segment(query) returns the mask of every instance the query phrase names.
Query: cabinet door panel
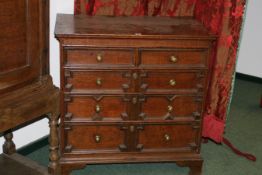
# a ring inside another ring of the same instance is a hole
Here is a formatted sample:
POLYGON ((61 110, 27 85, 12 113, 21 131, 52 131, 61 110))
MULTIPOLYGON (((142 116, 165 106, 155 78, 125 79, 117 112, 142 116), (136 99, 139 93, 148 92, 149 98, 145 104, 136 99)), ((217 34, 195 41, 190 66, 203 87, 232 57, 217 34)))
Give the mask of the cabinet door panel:
POLYGON ((43 59, 44 50, 42 49, 46 43, 46 39, 42 39, 47 35, 43 29, 46 24, 43 21, 44 17, 43 17, 46 4, 43 2, 47 1, 31 0, 2 0, 0 3, 0 61, 0 93, 8 90, 9 89, 14 89, 34 80, 38 78, 42 70, 41 67, 41 59, 43 59))

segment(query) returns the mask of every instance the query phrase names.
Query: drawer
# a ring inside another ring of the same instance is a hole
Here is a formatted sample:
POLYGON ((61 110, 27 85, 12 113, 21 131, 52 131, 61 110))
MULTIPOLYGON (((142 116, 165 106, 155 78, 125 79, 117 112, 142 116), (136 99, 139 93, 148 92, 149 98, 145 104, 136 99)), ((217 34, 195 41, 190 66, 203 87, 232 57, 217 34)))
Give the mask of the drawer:
POLYGON ((65 131, 64 131, 66 139, 66 142, 64 148, 64 152, 67 153, 81 151, 90 151, 88 152, 97 151, 112 151, 119 152, 119 146, 124 144, 124 134, 123 130, 121 130, 119 126, 111 125, 68 125, 70 126, 65 126, 65 131))
POLYGON ((132 80, 130 77, 131 72, 113 71, 87 71, 71 70, 67 70, 65 71, 66 81, 65 90, 67 91, 76 90, 80 90, 83 92, 87 91, 88 94, 92 91, 101 91, 109 93, 114 93, 127 92, 132 90, 132 80))
POLYGON ((199 118, 201 113, 202 113, 202 107, 203 101, 202 96, 188 95, 168 95, 164 96, 158 95, 146 95, 148 96, 144 96, 144 100, 142 103, 141 108, 141 112, 140 117, 145 120, 167 119, 168 120, 174 119, 182 117, 193 117, 197 119, 199 118))
POLYGON ((190 68, 195 67, 205 67, 206 65, 207 51, 203 50, 178 50, 166 49, 163 49, 159 50, 141 50, 140 53, 141 62, 141 66, 161 66, 182 67, 186 67, 190 68))
POLYGON ((199 135, 199 130, 192 127, 193 126, 189 124, 181 125, 167 125, 162 124, 158 125, 145 125, 142 130, 139 131, 138 141, 139 145, 143 148, 142 151, 156 152, 161 151, 159 152, 166 151, 190 151, 196 149, 197 142, 199 135))
POLYGON ((155 72, 151 71, 153 72, 149 72, 141 73, 145 76, 141 76, 141 80, 140 85, 141 90, 144 91, 151 92, 149 91, 169 90, 198 90, 203 88, 204 87, 205 79, 205 73, 203 72, 155 72))
POLYGON ((67 96, 65 99, 66 103, 65 104, 66 111, 67 111, 65 115, 65 120, 79 119, 84 120, 120 120, 128 118, 127 114, 128 100, 126 97, 122 96, 116 96, 118 95, 113 96, 107 95, 103 96, 95 95, 87 95, 85 96, 67 96))
POLYGON ((65 49, 66 53, 66 57, 65 64, 68 66, 73 65, 100 66, 110 66, 125 65, 129 66, 134 64, 134 53, 132 49, 114 49, 98 48, 90 49, 92 48, 87 49, 67 48, 68 49, 65 49))

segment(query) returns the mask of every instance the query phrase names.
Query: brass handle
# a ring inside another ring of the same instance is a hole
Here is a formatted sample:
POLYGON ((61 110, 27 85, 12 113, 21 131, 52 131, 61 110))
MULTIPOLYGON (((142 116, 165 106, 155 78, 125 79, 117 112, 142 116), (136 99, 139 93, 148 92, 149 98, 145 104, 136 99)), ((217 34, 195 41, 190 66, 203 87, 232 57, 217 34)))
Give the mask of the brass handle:
POLYGON ((95 135, 95 142, 98 143, 101 141, 101 136, 99 135, 95 135))
POLYGON ((167 134, 165 134, 164 137, 165 141, 170 141, 171 139, 169 135, 167 134))
POLYGON ((176 63, 178 59, 176 58, 178 57, 172 56, 171 55, 170 60, 171 62, 176 63))
POLYGON ((173 107, 170 105, 167 107, 168 111, 168 112, 172 112, 173 111, 173 107))
POLYGON ((99 87, 100 86, 102 85, 102 79, 101 78, 97 78, 96 83, 99 87))
POLYGON ((169 81, 169 83, 171 86, 175 86, 176 85, 176 81, 172 79, 169 81))
POLYGON ((101 111, 101 107, 98 105, 96 105, 95 109, 96 113, 99 113, 101 111))
POLYGON ((97 59, 98 62, 102 62, 103 59, 101 54, 98 54, 96 59, 97 59))

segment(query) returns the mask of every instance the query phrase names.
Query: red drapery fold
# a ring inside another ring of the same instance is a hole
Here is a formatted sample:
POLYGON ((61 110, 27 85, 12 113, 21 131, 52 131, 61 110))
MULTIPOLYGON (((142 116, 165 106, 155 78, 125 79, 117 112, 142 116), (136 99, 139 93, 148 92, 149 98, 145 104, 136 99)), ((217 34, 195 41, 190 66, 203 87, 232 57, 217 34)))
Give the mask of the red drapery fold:
POLYGON ((245 5, 245 0, 197 0, 195 7, 195 12, 194 14, 195 18, 202 22, 208 29, 219 36, 216 48, 214 49, 211 67, 212 73, 211 78, 211 82, 209 86, 206 108, 205 111, 206 111, 204 119, 203 134, 202 132, 203 137, 210 138, 219 143, 223 142, 223 136, 230 97, 231 87, 233 76, 235 69, 236 60, 238 48, 240 33, 245 5))
POLYGON ((146 16, 144 15, 153 16, 192 16, 194 8, 195 2, 197 0, 75 0, 75 14, 99 15, 123 16, 146 16))
POLYGON ((223 135, 225 126, 227 110, 230 99, 231 85, 233 74, 235 70, 236 59, 244 8, 245 8, 245 0, 75 0, 75 14, 100 15, 107 15, 118 16, 122 15, 127 16, 142 16, 146 15, 151 16, 193 16, 207 27, 211 31, 219 36, 218 40, 212 54, 211 71, 212 69, 211 80, 209 86, 203 126, 203 136, 211 139, 219 143, 223 142, 223 135))

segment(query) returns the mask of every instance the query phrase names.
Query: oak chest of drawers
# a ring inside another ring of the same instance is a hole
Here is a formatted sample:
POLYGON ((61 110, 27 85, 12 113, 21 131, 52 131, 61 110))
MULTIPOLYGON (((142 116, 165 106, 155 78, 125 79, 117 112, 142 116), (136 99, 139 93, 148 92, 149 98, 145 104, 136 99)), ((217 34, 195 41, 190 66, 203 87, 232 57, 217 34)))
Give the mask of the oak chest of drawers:
POLYGON ((114 163, 143 162, 174 162, 182 166, 189 166, 192 174, 201 174, 202 160, 200 155, 201 133, 201 124, 208 80, 210 50, 215 37, 211 34, 200 24, 192 18, 144 17, 90 17, 58 14, 55 34, 60 43, 61 67, 61 108, 60 147, 61 155, 60 162, 62 175, 68 174, 74 169, 82 168, 87 164, 114 163))

